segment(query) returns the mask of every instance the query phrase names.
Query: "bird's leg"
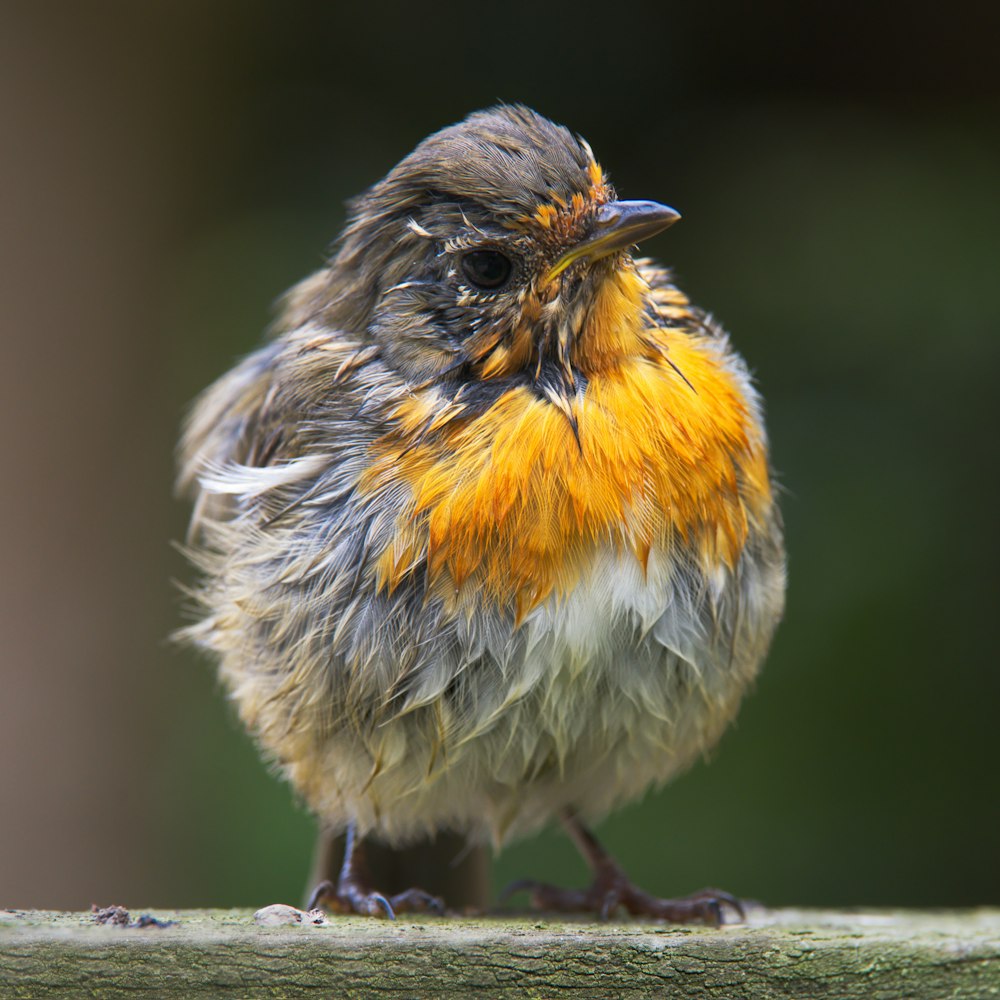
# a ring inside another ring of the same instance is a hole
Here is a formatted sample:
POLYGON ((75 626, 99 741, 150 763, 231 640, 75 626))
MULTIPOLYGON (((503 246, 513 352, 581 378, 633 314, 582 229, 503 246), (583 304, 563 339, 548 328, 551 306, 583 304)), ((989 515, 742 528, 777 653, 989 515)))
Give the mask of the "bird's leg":
POLYGON ((723 921, 724 907, 730 908, 742 919, 745 915, 738 899, 721 890, 709 889, 678 899, 664 899, 653 896, 634 886, 622 869, 572 811, 566 810, 559 818, 593 873, 593 881, 589 888, 582 890, 564 889, 545 883, 528 879, 517 881, 506 888, 502 898, 523 890, 530 891, 533 907, 566 912, 591 912, 606 920, 621 906, 633 915, 659 918, 675 923, 701 922, 718 927, 723 921))
POLYGON ((371 889, 368 885, 365 872, 365 854, 363 841, 358 838, 355 826, 352 822, 346 829, 344 856, 337 882, 325 880, 315 887, 306 908, 311 910, 321 906, 334 912, 378 916, 394 919, 396 912, 425 912, 444 913, 444 906, 442 900, 419 889, 411 888, 389 897, 371 889))

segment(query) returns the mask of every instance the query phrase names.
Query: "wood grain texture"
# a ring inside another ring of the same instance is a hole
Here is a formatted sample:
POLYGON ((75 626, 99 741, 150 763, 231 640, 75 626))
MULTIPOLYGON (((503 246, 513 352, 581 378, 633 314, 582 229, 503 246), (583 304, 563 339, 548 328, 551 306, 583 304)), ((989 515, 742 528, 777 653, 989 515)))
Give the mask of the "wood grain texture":
POLYGON ((90 914, 0 910, 0 997, 133 997, 146 991, 158 997, 422 997, 572 997, 785 998, 979 998, 1000 996, 1000 910, 954 911, 757 911, 745 923, 716 930, 619 923, 598 924, 518 917, 490 918, 401 919, 395 923, 359 918, 334 918, 320 926, 259 927, 246 910, 153 911, 156 916, 177 922, 168 928, 99 927, 90 914))

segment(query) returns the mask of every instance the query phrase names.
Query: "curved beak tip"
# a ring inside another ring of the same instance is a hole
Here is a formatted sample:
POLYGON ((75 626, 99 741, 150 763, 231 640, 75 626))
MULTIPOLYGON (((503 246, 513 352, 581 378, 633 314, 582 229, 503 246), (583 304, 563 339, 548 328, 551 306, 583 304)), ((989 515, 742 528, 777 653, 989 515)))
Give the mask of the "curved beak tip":
POLYGON ((602 233, 620 232, 624 235, 633 235, 632 243, 656 234, 676 223, 682 216, 675 208, 653 201, 618 201, 602 206, 597 215, 597 224, 602 233))

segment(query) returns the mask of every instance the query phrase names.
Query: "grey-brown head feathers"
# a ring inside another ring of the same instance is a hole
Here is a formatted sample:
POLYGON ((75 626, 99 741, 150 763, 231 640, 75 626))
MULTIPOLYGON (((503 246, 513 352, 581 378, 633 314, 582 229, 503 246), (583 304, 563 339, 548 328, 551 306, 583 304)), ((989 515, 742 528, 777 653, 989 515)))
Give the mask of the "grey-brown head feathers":
POLYGON ((563 126, 558 125, 522 106, 503 105, 473 114, 458 124, 447 127, 425 139, 384 178, 352 203, 352 216, 347 233, 347 243, 355 232, 370 230, 370 223, 400 215, 417 205, 446 200, 479 206, 500 222, 532 213, 537 204, 559 198, 569 201, 575 193, 586 193, 590 184, 588 170, 590 151, 563 126))
POLYGON ((303 284, 291 301, 295 323, 320 316, 326 324, 360 332, 369 328, 380 295, 390 288, 420 275, 422 260, 433 254, 426 237, 471 225, 490 235, 503 236, 505 228, 532 214, 540 203, 572 200, 573 196, 587 192, 593 182, 588 170, 593 158, 589 147, 567 129, 520 105, 500 105, 477 113, 426 138, 383 179, 349 203, 349 219, 328 267, 303 284))

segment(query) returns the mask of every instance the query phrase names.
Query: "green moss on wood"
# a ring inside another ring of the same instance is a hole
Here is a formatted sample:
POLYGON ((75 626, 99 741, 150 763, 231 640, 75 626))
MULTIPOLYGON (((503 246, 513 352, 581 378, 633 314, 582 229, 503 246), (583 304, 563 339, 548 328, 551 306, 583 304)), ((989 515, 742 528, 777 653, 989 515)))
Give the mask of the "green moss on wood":
POLYGON ((802 998, 1000 998, 1000 911, 940 912, 872 912, 785 911, 752 913, 748 923, 715 930, 630 923, 597 924, 532 918, 400 919, 397 923, 339 916, 320 926, 258 927, 249 911, 154 911, 155 916, 176 921, 170 928, 101 927, 87 914, 0 911, 0 997, 134 997, 141 989, 159 997, 393 997, 595 997, 802 998))

